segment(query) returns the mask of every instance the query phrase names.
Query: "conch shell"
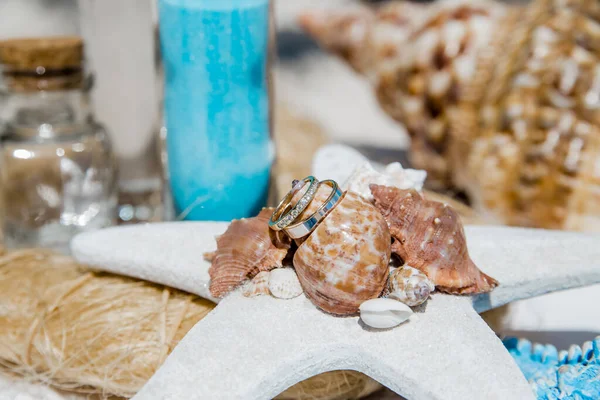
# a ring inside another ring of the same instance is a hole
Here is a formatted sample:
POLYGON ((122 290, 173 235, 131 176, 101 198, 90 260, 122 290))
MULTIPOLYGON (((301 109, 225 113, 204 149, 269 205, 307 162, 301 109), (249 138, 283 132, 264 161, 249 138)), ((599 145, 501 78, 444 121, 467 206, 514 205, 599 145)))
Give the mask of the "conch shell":
POLYGON ((328 9, 318 9, 303 13, 299 21, 301 26, 325 48, 330 52, 339 55, 353 68, 358 72, 372 75, 379 64, 402 56, 402 45, 409 39, 412 32, 420 25, 427 15, 428 8, 422 5, 409 2, 391 2, 376 9, 365 6, 328 9))
POLYGON ((301 19, 301 26, 327 50, 344 58, 350 66, 369 79, 384 111, 406 128, 411 137, 411 165, 429 172, 428 186, 466 192, 473 207, 495 223, 551 229, 584 230, 596 231, 600 229, 600 177, 598 165, 600 154, 600 3, 596 0, 532 0, 526 5, 506 4, 511 2, 460 0, 432 2, 415 11, 405 12, 406 2, 395 1, 350 12, 346 8, 312 11, 301 19), (401 10, 393 19, 394 10, 401 10))
POLYGON ((417 306, 422 304, 429 299, 430 294, 435 290, 435 286, 427 277, 423 272, 409 266, 406 266, 395 269, 390 275, 389 282, 389 293, 388 297, 393 298, 409 306, 417 306))
POLYGON ((301 17, 300 24, 326 50, 341 57, 354 69, 369 79, 385 112, 405 126, 412 139, 411 163, 419 169, 426 169, 429 173, 428 185, 443 187, 450 184, 450 146, 453 142, 450 136, 450 108, 456 106, 461 98, 467 95, 465 86, 473 80, 478 54, 489 46, 499 27, 503 22, 509 6, 491 1, 459 1, 415 5, 410 2, 391 1, 382 6, 353 9, 313 10, 301 17))
POLYGON ((316 306, 327 312, 338 315, 347 315, 356 313, 363 302, 378 297, 383 291, 387 281, 391 239, 387 223, 381 214, 374 206, 357 194, 347 191, 334 209, 299 247, 294 256, 293 263, 305 293, 316 306))
POLYGON ((217 238, 217 251, 206 256, 213 262, 209 270, 210 280, 210 292, 214 297, 221 298, 234 289, 246 280, 253 277, 262 271, 268 271, 282 266, 282 262, 288 252, 291 243, 282 236, 275 236, 267 225, 273 211, 270 207, 261 211, 257 217, 233 221, 225 233, 217 238))
POLYGON ((391 235, 395 240, 392 246, 392 251, 403 259, 405 263, 425 273, 440 291, 454 294, 477 294, 491 291, 498 285, 497 281, 481 272, 469 257, 464 231, 458 215, 452 208, 442 203, 426 200, 416 190, 404 190, 371 184, 371 190, 375 199, 375 205, 381 212, 389 224, 391 235))

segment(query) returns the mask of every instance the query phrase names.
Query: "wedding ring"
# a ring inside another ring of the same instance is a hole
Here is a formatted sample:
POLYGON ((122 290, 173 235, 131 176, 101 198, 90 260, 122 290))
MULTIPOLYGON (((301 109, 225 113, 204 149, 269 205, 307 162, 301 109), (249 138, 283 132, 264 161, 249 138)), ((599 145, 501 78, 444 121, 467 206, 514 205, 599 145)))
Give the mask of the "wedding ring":
POLYGON ((298 183, 294 185, 294 187, 281 201, 275 210, 269 221, 269 227, 275 231, 279 231, 290 225, 306 208, 314 198, 319 185, 319 181, 311 175, 298 183), (302 197, 293 207, 290 211, 286 212, 291 206, 292 198, 308 183, 308 188, 302 197))
POLYGON ((316 212, 306 219, 293 225, 289 226, 284 229, 285 233, 292 239, 300 239, 310 234, 317 226, 320 221, 326 217, 329 213, 338 203, 341 200, 343 193, 336 182, 332 180, 321 181, 321 184, 332 186, 332 192, 324 203, 316 212))

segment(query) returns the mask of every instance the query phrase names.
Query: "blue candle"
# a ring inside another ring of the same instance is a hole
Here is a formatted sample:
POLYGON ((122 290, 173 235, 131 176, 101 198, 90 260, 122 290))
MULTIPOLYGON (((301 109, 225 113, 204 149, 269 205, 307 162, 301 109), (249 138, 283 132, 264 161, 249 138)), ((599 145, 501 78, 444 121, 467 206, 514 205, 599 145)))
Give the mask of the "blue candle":
POLYGON ((269 41, 269 0, 159 0, 160 36, 165 72, 165 110, 168 162, 171 186, 176 212, 191 220, 228 220, 256 215, 266 203, 273 155, 269 129, 269 98, 267 69, 269 41))

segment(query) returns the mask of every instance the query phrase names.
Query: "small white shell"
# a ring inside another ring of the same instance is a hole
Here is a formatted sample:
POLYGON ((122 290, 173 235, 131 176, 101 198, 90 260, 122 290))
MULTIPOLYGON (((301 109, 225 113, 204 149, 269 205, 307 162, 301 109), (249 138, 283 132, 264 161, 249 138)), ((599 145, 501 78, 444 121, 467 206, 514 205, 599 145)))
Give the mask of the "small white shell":
POLYGON ((272 296, 281 299, 291 299, 297 297, 303 293, 303 290, 296 273, 294 269, 290 268, 279 268, 271 271, 268 286, 272 296))
POLYGON ((435 289, 434 284, 429 280, 425 274, 418 270, 409 266, 404 266, 395 270, 390 274, 389 283, 389 297, 397 300, 409 306, 417 306, 427 301, 430 295, 435 289))
POLYGON ((264 271, 258 274, 249 282, 244 286, 243 291, 243 295, 246 297, 254 297, 269 294, 269 288, 270 272, 264 271))
POLYGON ((408 306, 396 300, 385 298, 378 298, 369 300, 361 304, 360 309, 360 315, 361 319, 367 326, 378 329, 385 329, 392 328, 401 324, 410 318, 413 312, 408 306))
POLYGON ((373 197, 369 187, 370 184, 376 184, 404 189, 411 189, 422 190, 425 179, 427 175, 425 171, 405 169, 398 163, 389 164, 382 172, 376 171, 368 161, 357 167, 342 187, 345 189, 357 193, 367 200, 372 201, 373 197))

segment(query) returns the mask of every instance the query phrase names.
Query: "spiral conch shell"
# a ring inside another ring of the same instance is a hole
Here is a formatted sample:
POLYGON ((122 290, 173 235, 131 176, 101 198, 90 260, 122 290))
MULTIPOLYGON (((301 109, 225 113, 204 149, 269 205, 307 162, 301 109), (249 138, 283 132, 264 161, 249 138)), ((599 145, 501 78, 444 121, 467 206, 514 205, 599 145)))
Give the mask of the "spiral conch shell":
POLYGON ((354 69, 369 79, 385 112, 405 126, 412 139, 411 163, 419 169, 426 169, 429 173, 428 185, 450 186, 451 172, 450 147, 454 139, 451 135, 451 108, 456 106, 467 93, 466 87, 474 78, 478 55, 489 47, 500 26, 504 23, 509 6, 492 1, 459 0, 455 1, 440 1, 425 5, 402 1, 390 1, 376 7, 363 7, 351 10, 344 8, 330 10, 316 9, 301 16, 300 25, 329 52, 340 56, 354 69))
POLYGON ((262 210, 257 217, 233 221, 225 233, 217 239, 217 251, 206 256, 213 262, 209 270, 210 280, 210 290, 212 295, 219 298, 224 296, 248 279, 253 277, 262 271, 268 271, 282 266, 282 261, 286 256, 290 247, 290 241, 281 236, 275 236, 267 225, 274 209, 267 208, 262 210))
POLYGON ((401 10, 408 5, 401 1, 389 1, 382 7, 363 7, 351 13, 345 8, 330 10, 314 10, 300 20, 303 27, 327 50, 344 58, 349 65, 369 79, 385 112, 406 127, 411 137, 411 164, 429 172, 428 185, 467 192, 473 208, 497 223, 540 228, 598 231, 600 210, 600 67, 600 2, 596 0, 535 0, 527 2, 503 2, 479 0, 435 1, 423 6, 421 12, 401 10), (392 19, 393 9, 381 12, 391 6, 401 11, 392 19))
POLYGON ((383 291, 387 281, 391 239, 387 223, 381 214, 374 206, 357 194, 347 191, 334 210, 326 217, 309 237, 300 245, 295 254, 293 263, 305 293, 314 304, 326 312, 338 315, 348 315, 358 312, 360 304, 370 299, 377 298, 383 291))
POLYGON ((367 6, 336 8, 332 9, 320 8, 303 13, 300 17, 299 23, 305 30, 330 52, 339 55, 353 68, 358 72, 370 75, 374 75, 376 67, 381 63, 402 56, 401 45, 407 41, 414 30, 422 24, 428 13, 428 7, 410 2, 390 2, 376 9, 367 6))
POLYGON ((405 266, 396 269, 390 274, 389 281, 389 293, 388 297, 393 298, 409 306, 417 306, 422 304, 429 299, 430 294, 435 290, 434 284, 429 280, 425 274, 416 269, 409 266, 405 266))
POLYGON ((402 258, 405 263, 425 273, 439 290, 453 294, 477 294, 491 291, 498 285, 497 281, 481 272, 469 257, 464 230, 457 214, 452 208, 442 203, 426 200, 416 190, 406 190, 376 185, 371 185, 376 207, 381 211, 389 225, 391 234, 395 241, 392 246, 392 251, 402 258))

